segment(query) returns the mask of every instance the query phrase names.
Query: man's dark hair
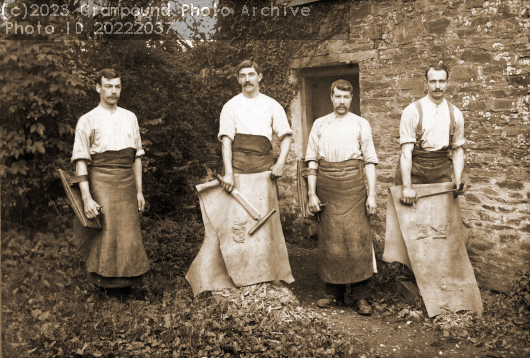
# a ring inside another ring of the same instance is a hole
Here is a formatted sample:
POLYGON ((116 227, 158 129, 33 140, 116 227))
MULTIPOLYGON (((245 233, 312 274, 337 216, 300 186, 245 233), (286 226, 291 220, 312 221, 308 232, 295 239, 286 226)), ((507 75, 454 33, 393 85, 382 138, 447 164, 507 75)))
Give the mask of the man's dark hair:
POLYGON ((444 65, 442 61, 441 60, 438 64, 430 65, 425 72, 425 76, 428 81, 428 72, 432 69, 436 71, 445 71, 447 76, 447 80, 449 79, 449 75, 448 68, 444 65))
POLYGON ((335 94, 334 93, 334 89, 336 88, 340 90, 347 91, 349 91, 352 96, 353 94, 353 87, 349 81, 342 79, 341 79, 332 83, 331 88, 331 95, 335 94))
POLYGON ((98 83, 101 87, 102 85, 102 78, 104 77, 107 79, 121 78, 119 74, 116 70, 112 69, 102 69, 102 70, 98 72, 97 79, 97 85, 98 83))
POLYGON ((256 72, 259 76, 260 72, 260 70, 258 65, 255 61, 251 60, 245 60, 239 64, 236 69, 236 75, 239 76, 239 72, 244 68, 254 68, 256 72))

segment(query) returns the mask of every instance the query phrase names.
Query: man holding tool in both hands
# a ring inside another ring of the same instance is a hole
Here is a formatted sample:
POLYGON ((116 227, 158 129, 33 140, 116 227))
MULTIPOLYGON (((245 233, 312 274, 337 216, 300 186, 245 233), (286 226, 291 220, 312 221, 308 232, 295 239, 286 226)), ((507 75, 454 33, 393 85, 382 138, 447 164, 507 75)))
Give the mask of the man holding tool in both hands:
POLYGON ((467 229, 463 226, 457 197, 467 190, 462 180, 464 164, 464 119, 461 112, 444 98, 449 78, 448 69, 441 63, 430 66, 425 73, 429 94, 404 109, 400 124, 400 143, 402 151, 397 168, 394 187, 389 188, 385 248, 383 259, 388 262, 402 262, 405 276, 397 279, 398 290, 412 301, 418 300, 420 290, 429 315, 434 316, 447 307, 454 310, 469 309, 482 313, 480 296, 465 247, 468 236, 467 229), (451 185, 451 167, 454 172, 454 181, 451 185))
MULTIPOLYGON (((407 107, 403 112, 400 125, 400 143, 402 152, 396 173, 395 185, 403 185, 402 202, 411 205, 415 203, 417 194, 410 184, 427 184, 447 182, 451 182, 451 166, 453 167, 455 179, 455 188, 460 188, 464 163, 464 152, 462 147, 465 143, 464 134, 464 120, 461 111, 443 98, 447 88, 448 76, 448 69, 442 64, 435 66, 430 66, 426 72, 428 95, 407 107), (452 159, 448 154, 452 148, 452 159)), ((463 185, 462 192, 466 190, 463 185)))
POLYGON ((200 251, 190 268, 186 277, 196 295, 203 291, 231 287, 238 287, 263 282, 293 281, 279 215, 273 212, 279 211, 275 179, 283 175, 285 162, 290 149, 292 133, 285 112, 279 103, 258 91, 262 75, 256 62, 247 59, 237 67, 236 72, 238 81, 243 91, 226 103, 221 113, 218 138, 222 143, 223 168, 218 180, 197 186, 205 228, 205 239, 200 251), (278 160, 274 164, 271 142, 273 131, 281 141, 281 150, 278 160))
POLYGON ((376 202, 375 197, 376 177, 375 166, 378 162, 368 121, 348 111, 352 101, 353 86, 347 80, 338 80, 331 85, 331 101, 333 102, 334 112, 315 121, 310 134, 305 160, 309 162, 307 171, 308 189, 308 209, 313 213, 320 212, 319 233, 319 253, 320 277, 326 284, 326 296, 317 302, 318 307, 326 308, 336 304, 344 304, 344 296, 347 284, 351 284, 351 295, 359 314, 370 315, 372 311, 366 299, 370 296, 368 280, 374 272, 373 250, 370 223, 367 215, 376 214, 376 202), (367 191, 362 173, 364 168, 368 186, 367 191))

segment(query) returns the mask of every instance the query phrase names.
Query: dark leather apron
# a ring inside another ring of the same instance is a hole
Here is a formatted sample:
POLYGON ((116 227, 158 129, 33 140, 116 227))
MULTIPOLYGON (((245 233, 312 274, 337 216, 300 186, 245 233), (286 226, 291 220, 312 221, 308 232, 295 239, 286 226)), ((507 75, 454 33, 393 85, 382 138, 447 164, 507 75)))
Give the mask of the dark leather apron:
POLYGON ((359 282, 367 279, 373 275, 373 265, 370 223, 366 211, 367 192, 362 174, 362 160, 349 160, 341 162, 328 162, 320 160, 317 179, 317 195, 321 202, 327 204, 320 214, 319 233, 319 245, 320 277, 324 282, 338 284, 347 284, 359 282))
POLYGON ((92 156, 92 162, 88 167, 90 191, 93 199, 103 207, 100 219, 102 230, 97 230, 85 228, 76 220, 74 224, 74 236, 87 258, 86 264, 89 281, 101 287, 125 287, 137 282, 141 275, 149 270, 149 262, 142 241, 139 219, 135 177, 132 167, 135 159, 136 149, 132 148, 127 148, 122 150, 99 153, 92 156))
MULTIPOLYGON (((436 151, 427 151, 422 148, 423 142, 421 139, 423 135, 423 113, 420 102, 416 100, 415 104, 417 108, 419 115, 418 125, 416 129, 416 142, 412 154, 411 184, 431 184, 436 183, 451 182, 451 171, 452 167, 449 147, 444 147, 440 150, 436 151)), ((453 143, 454 127, 454 108, 452 104, 448 102, 450 118, 450 125, 449 146, 453 143)), ((395 176, 395 185, 401 185, 403 184, 399 158, 395 176)))

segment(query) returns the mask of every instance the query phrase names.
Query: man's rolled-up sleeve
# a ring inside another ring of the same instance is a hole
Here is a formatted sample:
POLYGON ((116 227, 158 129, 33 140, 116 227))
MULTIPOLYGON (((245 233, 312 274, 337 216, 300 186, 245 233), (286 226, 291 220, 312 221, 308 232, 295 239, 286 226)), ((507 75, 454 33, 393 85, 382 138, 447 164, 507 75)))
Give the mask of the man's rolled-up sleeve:
POLYGON ((145 155, 145 151, 142 149, 142 145, 139 127, 138 122, 136 115, 134 115, 134 137, 136 152, 136 157, 139 157, 145 155))
POLYGON ((453 136, 453 141, 450 146, 454 149, 458 147, 463 146, 466 142, 465 138, 464 137, 464 119, 462 114, 461 111, 456 108, 455 109, 455 128, 453 136))
POLYGON ((316 121, 313 125, 309 138, 307 148, 306 150, 305 161, 318 161, 318 154, 319 150, 318 139, 318 125, 316 121))
POLYGON ((289 125, 289 123, 285 112, 281 105, 275 101, 273 103, 273 110, 272 127, 273 131, 281 141, 285 135, 292 135, 292 131, 289 125))
POLYGON ((229 105, 225 104, 221 112, 220 119, 220 129, 217 137, 219 141, 222 141, 222 137, 225 136, 229 137, 233 142, 236 132, 235 120, 233 112, 229 105))
POLYGON ((372 135, 371 128, 367 121, 361 125, 361 150, 364 162, 364 165, 369 164, 373 164, 378 165, 378 160, 373 141, 372 135))
POLYGON ((83 159, 91 162, 90 147, 91 147, 92 139, 91 131, 87 117, 83 116, 79 120, 76 126, 75 133, 75 137, 71 162, 75 162, 77 160, 83 159))
POLYGON ((399 131, 400 133, 400 138, 399 142, 401 146, 402 145, 408 143, 416 143, 416 127, 419 120, 419 116, 415 108, 414 103, 405 108, 402 114, 401 118, 399 131))

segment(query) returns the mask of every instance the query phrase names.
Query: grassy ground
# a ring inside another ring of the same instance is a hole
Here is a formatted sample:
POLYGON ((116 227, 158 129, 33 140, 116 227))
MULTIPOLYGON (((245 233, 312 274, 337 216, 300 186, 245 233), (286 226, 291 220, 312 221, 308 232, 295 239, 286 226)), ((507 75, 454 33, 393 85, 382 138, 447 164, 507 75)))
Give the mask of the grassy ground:
POLYGON ((459 353, 461 357, 486 355, 523 357, 529 355, 528 308, 521 299, 528 291, 525 281, 519 284, 521 295, 513 296, 483 292, 485 316, 479 319, 469 314, 448 314, 432 320, 403 303, 391 288, 392 266, 381 266, 381 274, 373 281, 375 314, 370 318, 359 317, 351 307, 323 310, 314 306, 321 284, 314 272, 317 266, 315 245, 288 245, 296 283, 282 289, 265 284, 234 290, 202 295, 194 300, 188 284, 183 277, 200 246, 203 233, 202 224, 192 220, 182 223, 144 219, 142 223, 144 239, 152 267, 141 286, 128 295, 105 294, 86 283, 83 260, 69 241, 70 230, 31 236, 19 231, 2 232, 2 357, 277 357, 351 356, 356 357, 420 357, 426 352, 459 353))

